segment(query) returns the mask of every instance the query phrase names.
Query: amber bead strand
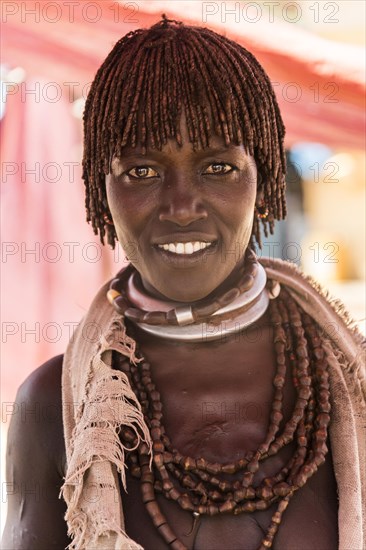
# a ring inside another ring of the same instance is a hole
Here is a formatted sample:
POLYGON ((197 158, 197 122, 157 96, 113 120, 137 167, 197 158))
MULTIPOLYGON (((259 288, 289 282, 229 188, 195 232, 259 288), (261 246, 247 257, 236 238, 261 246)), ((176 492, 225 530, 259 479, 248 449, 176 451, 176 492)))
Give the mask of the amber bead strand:
MULTIPOLYGON (((265 509, 280 499, 269 528, 260 548, 270 548, 284 512, 294 491, 301 487, 325 459, 327 430, 330 409, 327 364, 318 331, 313 321, 307 316, 301 314, 296 304, 287 293, 282 292, 279 299, 271 302, 271 318, 274 330, 274 343, 277 361, 276 375, 273 381, 275 391, 267 437, 256 453, 250 453, 235 463, 222 465, 188 457, 184 457, 173 448, 162 424, 162 407, 159 394, 151 379, 150 366, 146 361, 140 367, 129 365, 131 382, 140 402, 153 439, 154 465, 160 480, 155 478, 148 468, 147 449, 139 449, 140 466, 137 465, 137 456, 131 457, 133 475, 141 475, 144 502, 149 504, 149 513, 164 539, 173 548, 184 548, 169 527, 155 499, 155 491, 162 491, 167 498, 177 501, 183 509, 211 515, 232 511, 236 513, 265 509), (296 433, 297 448, 294 455, 280 472, 272 478, 266 478, 258 488, 251 487, 251 482, 261 460, 276 453, 294 438, 296 433), (286 370, 286 352, 292 368, 294 384, 298 394, 292 417, 286 424, 280 436, 276 437, 282 418, 283 389, 286 370), (242 482, 230 482, 220 479, 220 474, 230 474, 244 469, 242 482), (310 374, 308 350, 312 353, 316 373, 310 374), (170 478, 169 473, 186 489, 188 493, 178 489, 170 478)), ((124 428, 122 437, 128 436, 133 446, 135 436, 124 428)))
MULTIPOLYGON (((203 459, 199 459, 200 466, 208 469, 211 473, 215 474, 219 473, 223 469, 228 473, 233 473, 234 469, 232 465, 221 466, 216 463, 212 464, 206 463, 203 459), (230 472, 227 470, 231 470, 230 472)), ((188 458, 186 458, 185 463, 185 467, 190 470, 190 466, 194 466, 194 462, 188 458)), ((241 468, 247 464, 249 460, 241 460, 239 464, 241 468)), ((226 485, 226 492, 230 488, 226 485)), ((278 401, 277 405, 279 404, 280 406, 281 401, 278 401)), ((151 381, 149 378, 148 382, 150 385, 151 381)), ((278 426, 275 429, 276 432, 278 430, 278 426)), ((284 379, 282 379, 282 384, 283 386, 284 379)), ((166 440, 166 436, 164 436, 163 439, 166 440)), ((181 461, 181 458, 178 454, 178 457, 181 461)), ((279 409, 277 408, 275 402, 275 408, 279 409)), ((145 397, 142 394, 141 397, 145 397)), ((215 483, 215 477, 213 482, 215 483)), ((278 422, 280 419, 278 417, 278 422)), ((217 479, 216 484, 218 484, 217 479)), ((150 390, 152 389, 150 386, 150 390)), ((250 454, 253 455, 253 453, 250 454)), ((225 491, 225 485, 224 488, 225 491)), ((179 460, 178 463, 179 465, 179 460)))
MULTIPOLYGON (((298 316, 296 319, 292 319, 291 325, 293 329, 297 334, 297 336, 302 338, 300 352, 297 358, 297 362, 299 367, 300 380, 303 386, 298 393, 300 398, 295 406, 296 411, 296 406, 300 405, 301 409, 305 405, 304 401, 306 401, 306 413, 304 418, 303 412, 299 410, 295 420, 301 416, 299 424, 306 417, 307 431, 313 422, 314 398, 314 388, 311 386, 316 386, 318 379, 314 373, 316 369, 312 368, 313 374, 309 373, 309 377, 307 374, 307 367, 301 373, 301 371, 309 362, 305 346, 308 346, 308 342, 304 338, 304 332, 301 327, 297 326, 301 320, 298 316), (306 393, 303 392, 304 386, 309 388, 306 393)), ((297 378, 294 378, 294 384, 298 386, 299 382, 297 378)), ((322 369, 327 368, 327 365, 322 364, 322 369)), ((292 307, 296 304, 289 302, 292 307)), ((316 359, 313 362, 316 368, 316 359)), ((315 329, 313 326, 313 334, 315 329)))
MULTIPOLYGON (((282 515, 288 504, 293 492, 303 486, 325 460, 325 456, 328 450, 326 443, 328 426, 330 419, 330 402, 328 366, 325 360, 325 356, 318 330, 314 322, 307 315, 303 315, 305 324, 302 326, 300 313, 295 303, 289 298, 288 303, 293 328, 295 333, 301 340, 302 346, 305 333, 307 334, 314 360, 313 379, 316 394, 318 399, 314 400, 313 395, 309 401, 305 421, 302 419, 297 435, 298 447, 290 470, 290 474, 287 480, 289 484, 293 489, 280 503, 277 511, 273 516, 266 536, 263 540, 260 550, 271 547, 280 523, 282 515), (314 411, 315 405, 318 413, 314 424, 314 411), (313 441, 309 448, 311 437, 313 441)), ((310 392, 313 394, 313 387, 310 392)))
MULTIPOLYGON (((178 465, 180 464, 187 470, 193 473, 198 473, 203 480, 207 481, 216 486, 224 493, 236 491, 231 495, 227 496, 236 498, 231 498, 231 502, 225 502, 219 507, 212 505, 207 509, 204 509, 202 504, 196 509, 201 513, 207 513, 212 514, 235 509, 235 501, 239 501, 244 498, 255 498, 256 494, 253 488, 249 486, 248 480, 253 477, 252 472, 246 472, 247 479, 244 478, 244 491, 239 482, 235 482, 233 486, 227 482, 222 481, 214 476, 223 471, 226 473, 233 473, 237 468, 230 464, 222 466, 216 463, 211 464, 202 459, 195 460, 186 457, 181 464, 182 459, 179 455, 178 465), (196 465, 207 471, 201 472, 196 470, 196 465), (207 473, 213 474, 214 477, 210 477, 207 473)), ((191 480, 189 476, 177 476, 178 468, 172 469, 168 463, 168 468, 175 473, 175 477, 182 481, 182 485, 191 489, 195 489, 201 492, 205 501, 209 496, 214 500, 226 500, 224 495, 220 495, 217 491, 209 492, 207 496, 202 484, 196 484, 191 480)), ((260 499, 256 504, 252 503, 244 505, 243 511, 246 510, 263 509, 271 504, 260 499)), ((265 486, 257 490, 258 496, 264 496, 268 499, 274 496, 269 487, 265 486)), ((181 500, 182 507, 186 509, 192 509, 192 504, 190 505, 184 495, 181 500)), ((272 427, 270 429, 271 436, 267 442, 266 447, 261 449, 261 452, 265 451, 274 434, 278 429, 278 424, 271 433, 272 427)), ((151 379, 144 376, 145 382, 151 387, 147 387, 151 392, 154 388, 151 384, 151 379)), ((155 450, 163 451, 164 447, 159 441, 155 443, 155 450)), ((248 459, 238 462, 242 470, 248 463, 248 459)), ((166 478, 166 471, 162 463, 160 469, 160 474, 166 478)), ((277 399, 277 405, 274 403, 275 410, 281 408, 281 399, 277 399)), ((167 482, 164 487, 172 490, 172 486, 167 482)), ((278 364, 285 369, 284 361, 283 360, 278 364)), ((281 334, 282 343, 284 346, 283 332, 281 334)), ((277 417, 277 424, 279 423, 281 417, 277 417)), ((143 365, 143 370, 147 369, 147 365, 143 365)), ((168 491, 167 498, 172 498, 168 491)), ((132 377, 136 382, 136 374, 132 377)), ((281 387, 285 379, 282 377, 281 387)), ((279 341, 278 334, 275 342, 279 341)), ((159 421, 156 427, 160 428, 159 421)), ((258 459, 256 462, 258 470, 258 459)), ((145 397, 140 394, 140 398, 145 397)), ((252 457, 256 455, 251 453, 252 457)), ((277 394, 277 398, 281 396, 277 394)), ((177 496, 176 492, 173 493, 177 496)))
MULTIPOLYGON (((313 386, 315 394, 315 414, 309 411, 310 417, 312 420, 312 431, 308 430, 309 436, 311 436, 311 445, 305 462, 298 473, 293 477, 293 483, 300 487, 304 485, 307 480, 325 460, 325 455, 329 452, 326 444, 327 436, 327 431, 330 420, 330 402, 329 381, 328 366, 324 350, 322 346, 317 327, 307 315, 303 315, 304 319, 304 327, 302 329, 309 339, 309 343, 308 348, 311 353, 314 366, 312 370, 313 386)), ((295 303, 292 300, 289 304, 290 309, 295 317, 300 318, 300 313, 295 303)), ((309 382, 309 393, 310 391, 311 379, 309 382)))
MULTIPOLYGON (((259 469, 259 463, 267 454, 270 446, 278 433, 283 416, 283 392, 285 381, 287 367, 286 366, 286 334, 283 327, 284 320, 280 313, 278 306, 278 302, 274 300, 271 304, 270 311, 272 325, 274 334, 273 338, 276 354, 276 362, 277 366, 275 376, 273 380, 274 392, 267 435, 265 441, 260 445, 252 458, 246 468, 247 472, 243 474, 242 487, 247 489, 252 485, 254 476, 259 469)), ((263 484, 256 489, 256 496, 267 501, 271 500, 274 496, 273 489, 270 485, 263 484)))
MULTIPOLYGON (((129 302, 127 296, 125 289, 126 282, 132 273, 134 268, 130 265, 111 281, 107 297, 118 313, 125 316, 133 322, 157 325, 177 325, 179 324, 175 309, 172 309, 167 312, 161 311, 147 311, 138 308, 129 302)), ((211 299, 202 300, 199 305, 191 305, 192 315, 195 324, 201 322, 208 318, 220 309, 228 305, 253 286, 258 267, 257 259, 253 251, 247 249, 242 267, 241 266, 240 278, 237 287, 232 288, 216 298, 214 301, 211 299)))
MULTIPOLYGON (((156 500, 155 492, 156 488, 156 482, 154 474, 150 469, 150 461, 149 450, 146 444, 141 444, 138 450, 138 460, 136 455, 132 461, 131 474, 141 478, 141 488, 142 500, 151 519, 159 533, 172 550, 187 550, 183 543, 178 539, 169 525, 156 500)), ((145 377, 145 384, 148 384, 150 393, 155 392, 155 387, 149 375, 150 368, 148 363, 144 362, 141 366, 142 374, 141 380, 137 369, 132 374, 131 381, 137 395, 141 396, 143 389, 142 381, 145 377)), ((161 415, 160 411, 161 407, 155 407, 153 414, 155 414, 155 419, 147 417, 148 407, 148 402, 145 398, 140 401, 144 413, 145 419, 151 431, 154 425, 154 420, 161 415)), ((129 428, 123 428, 120 436, 129 442, 134 448, 136 441, 135 436, 129 428)), ((123 370, 128 372, 128 364, 125 360, 123 363, 126 368, 123 370)), ((134 454, 132 451, 130 454, 130 461, 134 454)), ((157 466, 155 456, 154 459, 155 466, 157 466)))
MULTIPOLYGON (((263 453, 262 459, 277 453, 286 445, 291 442, 304 416, 304 411, 308 401, 308 391, 305 384, 309 380, 303 377, 308 374, 309 363, 307 357, 303 357, 304 355, 303 349, 297 350, 297 359, 293 351, 293 343, 289 328, 290 324, 285 305, 282 299, 278 299, 277 306, 271 304, 273 312, 272 319, 274 325, 276 354, 280 357, 280 364, 283 368, 281 375, 275 377, 274 382, 275 387, 279 385, 283 386, 285 379, 285 374, 286 368, 283 362, 282 352, 284 343, 289 349, 287 350, 293 373, 293 381, 298 394, 294 409, 292 416, 285 426, 281 434, 270 445, 268 451, 263 453), (303 359, 301 365, 298 364, 300 355, 303 359), (282 318, 282 325, 279 324, 282 318)), ((257 493, 263 492, 267 498, 275 497, 286 496, 294 490, 285 480, 296 459, 296 453, 276 477, 263 479, 262 485, 257 489, 257 493)), ((242 506, 235 512, 238 513, 250 510, 251 506, 247 504, 242 506)), ((281 296, 289 301, 289 296, 282 292, 281 296)), ((304 344, 301 340, 300 345, 304 344)))
POLYGON ((162 512, 158 503, 156 500, 154 486, 154 475, 149 466, 150 460, 147 445, 142 445, 139 450, 139 457, 141 472, 141 486, 142 500, 153 522, 159 533, 172 550, 187 550, 186 546, 179 540, 169 525, 166 518, 162 512))
MULTIPOLYGON (((293 384, 297 392, 297 397, 293 413, 291 417, 287 422, 280 436, 276 438, 270 447, 267 454, 271 456, 278 453, 278 451, 293 440, 296 431, 301 420, 304 416, 305 412, 310 397, 309 380, 309 360, 306 347, 307 343, 302 336, 300 340, 295 336, 293 345, 291 338, 290 341, 289 359, 292 365, 293 384), (294 347, 296 351, 292 351, 294 347)), ((288 306, 291 300, 287 294, 283 292, 285 300, 284 305, 288 306)), ((294 328, 293 321, 290 317, 288 322, 291 328, 292 334, 294 328)))
MULTIPOLYGON (((284 378, 286 370, 286 364, 284 352, 286 343, 284 334, 276 306, 272 305, 272 319, 277 323, 275 330, 275 342, 277 353, 277 370, 274 382, 275 392, 271 414, 271 421, 265 442, 259 448, 256 453, 249 453, 247 457, 236 462, 223 465, 208 462, 203 459, 192 459, 188 457, 184 457, 177 451, 173 449, 168 437, 164 434, 162 438, 165 446, 156 445, 155 449, 165 449, 171 453, 172 461, 186 470, 195 474, 203 481, 210 482, 216 489, 209 496, 215 501, 226 500, 225 495, 217 492, 226 493, 235 491, 233 495, 233 501, 239 502, 245 496, 249 489, 249 496, 255 497, 254 491, 250 487, 254 473, 258 470, 260 457, 267 451, 270 444, 279 429, 279 425, 282 419, 282 406, 284 378), (221 480, 216 476, 221 473, 232 474, 245 468, 249 469, 244 475, 243 483, 236 482, 233 486, 227 482, 221 480), (209 473, 213 475, 210 479, 209 473)), ((195 489, 195 486, 189 476, 178 476, 179 470, 169 464, 168 468, 188 489, 195 489)), ((272 495, 268 486, 257 490, 258 497, 266 495, 268 499, 272 495)), ((210 513, 219 513, 219 507, 211 506, 210 513)), ((225 504, 226 509, 231 504, 225 504)), ((152 383, 149 378, 148 383, 152 383)), ((156 427, 161 428, 160 424, 156 427)))
MULTIPOLYGON (((291 484, 291 474, 294 468, 297 469, 304 463, 304 450, 306 455, 306 447, 303 446, 308 442, 302 438, 304 434, 304 412, 308 402, 309 395, 305 395, 301 388, 308 380, 304 378, 307 374, 307 368, 309 365, 307 353, 304 349, 304 333, 302 327, 301 319, 295 315, 289 317, 287 309, 283 301, 280 299, 278 304, 287 338, 288 344, 291 350, 289 357, 292 366, 294 386, 299 389, 293 417, 287 424, 285 428, 283 442, 291 438, 295 432, 298 445, 294 455, 282 470, 279 477, 284 481, 277 483, 277 490, 285 496, 279 503, 276 511, 272 516, 270 525, 262 542, 259 550, 264 550, 272 547, 273 541, 277 532, 282 519, 283 514, 287 507, 290 499, 297 488, 291 484), (294 327, 297 338, 297 359, 293 351, 292 353, 294 340, 291 331, 294 327), (290 429, 286 439, 286 428, 290 429), (299 404, 301 404, 301 409, 296 413, 299 404), (296 432, 290 427, 296 425, 296 432)), ((286 299, 286 304, 288 308, 291 300, 287 294, 286 299)))
MULTIPOLYGON (((186 473, 182 479, 183 485, 188 485, 190 489, 202 494, 201 503, 195 506, 186 495, 175 488, 165 467, 165 463, 171 461, 173 454, 168 452, 164 454, 166 447, 166 442, 161 441, 163 429, 160 422, 160 418, 151 419, 151 434, 153 442, 154 460, 155 465, 163 483, 163 491, 166 497, 178 501, 182 508, 202 513, 208 513, 211 515, 220 511, 218 507, 213 505, 208 510, 204 503, 208 497, 206 487, 191 480, 188 474, 195 473, 196 461, 190 457, 186 457, 180 462, 178 462, 186 473)), ((154 410, 157 404, 156 402, 159 398, 154 386, 151 381, 151 377, 145 373, 141 380, 145 384, 148 391, 155 392, 152 401, 153 417, 156 412, 154 410)), ((221 466, 218 464, 214 464, 211 473, 215 474, 219 473, 221 466)), ((203 459, 199 459, 202 467, 207 468, 207 462, 203 459)), ((142 367, 147 369, 148 364, 143 364, 142 367)), ((159 415, 160 417, 160 407, 158 407, 159 415)), ((217 478, 217 484, 221 483, 217 478)), ((207 481, 211 480, 208 476, 207 481)))
MULTIPOLYGON (((302 416, 296 430, 297 448, 294 456, 291 461, 291 463, 286 471, 286 477, 291 470, 291 476, 289 476, 288 481, 290 482, 295 472, 297 472, 304 460, 307 452, 308 442, 308 435, 306 426, 311 429, 312 416, 309 416, 314 407, 314 392, 311 384, 310 387, 310 393, 309 400, 304 410, 305 416, 302 412, 302 416)), ((293 350, 293 337, 288 317, 287 310, 283 308, 283 304, 281 301, 279 305, 283 310, 283 316, 287 318, 287 322, 285 324, 285 328, 290 346, 293 350)), ((297 364, 296 357, 292 351, 289 355, 289 357, 292 367, 292 372, 297 372, 297 364)), ((298 387, 298 379, 294 375, 293 382, 295 387, 298 387)))

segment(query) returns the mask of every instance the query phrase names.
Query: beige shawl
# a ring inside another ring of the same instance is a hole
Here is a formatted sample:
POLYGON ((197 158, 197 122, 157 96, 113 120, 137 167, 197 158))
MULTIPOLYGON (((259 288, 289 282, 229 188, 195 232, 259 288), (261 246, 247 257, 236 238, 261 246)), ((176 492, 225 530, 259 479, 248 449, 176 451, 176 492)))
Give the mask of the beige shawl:
MULTIPOLYGON (((87 549, 125 549, 136 550, 142 548, 127 536, 124 529, 124 519, 118 479, 119 474, 125 488, 125 470, 124 449, 118 434, 119 425, 128 425, 151 447, 150 436, 138 402, 124 373, 111 369, 112 350, 116 350, 136 362, 134 341, 126 335, 122 317, 117 314, 106 298, 107 284, 101 289, 94 300, 89 311, 79 325, 70 342, 64 357, 62 387, 64 432, 66 445, 67 469, 62 494, 68 506, 65 518, 73 541, 69 548, 78 550, 87 549)), ((318 286, 291 264, 277 260, 261 259, 268 277, 284 285, 304 311, 314 318, 323 330, 331 375, 332 416, 330 435, 333 462, 339 497, 339 550, 366 550, 366 522, 366 382, 363 358, 364 340, 355 328, 339 302, 330 302, 318 286)))

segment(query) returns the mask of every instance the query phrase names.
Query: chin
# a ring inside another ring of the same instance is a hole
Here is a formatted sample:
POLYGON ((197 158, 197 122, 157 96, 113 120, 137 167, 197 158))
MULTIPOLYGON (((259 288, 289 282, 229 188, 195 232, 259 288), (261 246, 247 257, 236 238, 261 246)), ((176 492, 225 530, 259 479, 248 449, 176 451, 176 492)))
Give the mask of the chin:
POLYGON ((184 293, 180 292, 174 292, 165 294, 165 296, 171 300, 176 302, 189 303, 197 302, 204 299, 205 298, 213 291, 210 290, 205 293, 199 292, 192 292, 192 293, 185 291, 184 293))

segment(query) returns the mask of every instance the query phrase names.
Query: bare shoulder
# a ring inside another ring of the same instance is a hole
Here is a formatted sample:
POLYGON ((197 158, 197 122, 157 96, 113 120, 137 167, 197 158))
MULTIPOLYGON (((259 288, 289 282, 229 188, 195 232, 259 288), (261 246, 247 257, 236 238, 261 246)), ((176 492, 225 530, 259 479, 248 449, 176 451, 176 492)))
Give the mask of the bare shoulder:
POLYGON ((7 451, 7 488, 8 514, 2 542, 2 549, 48 549, 65 547, 68 543, 64 518, 65 504, 59 497, 65 457, 62 420, 61 377, 63 356, 59 355, 48 361, 31 373, 18 390, 15 402, 12 407, 12 416, 9 428, 7 451))
POLYGON ((43 394, 46 398, 47 397, 43 390, 47 389, 57 393, 61 391, 61 375, 62 371, 63 355, 61 354, 52 358, 30 373, 30 374, 20 386, 18 392, 24 395, 32 396, 39 392, 41 392, 39 396, 41 399, 43 394))
POLYGON ((62 422, 61 380, 63 355, 58 355, 45 363, 31 373, 18 389, 15 404, 13 408, 13 416, 9 432, 9 443, 12 444, 12 438, 18 439, 21 433, 23 439, 26 434, 30 446, 34 447, 31 452, 36 453, 41 450, 43 456, 44 444, 47 448, 49 460, 55 459, 59 472, 63 472, 63 465, 60 460, 64 446, 62 422))

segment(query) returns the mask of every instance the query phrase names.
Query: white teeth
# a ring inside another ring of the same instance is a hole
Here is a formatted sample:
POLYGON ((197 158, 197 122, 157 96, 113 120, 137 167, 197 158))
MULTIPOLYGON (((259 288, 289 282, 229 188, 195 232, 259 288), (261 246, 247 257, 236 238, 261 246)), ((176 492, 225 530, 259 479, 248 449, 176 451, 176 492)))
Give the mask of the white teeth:
POLYGON ((183 254, 190 255, 200 250, 207 248, 213 244, 209 242, 203 242, 195 241, 197 242, 177 243, 173 243, 159 244, 158 247, 170 252, 177 254, 183 254))

